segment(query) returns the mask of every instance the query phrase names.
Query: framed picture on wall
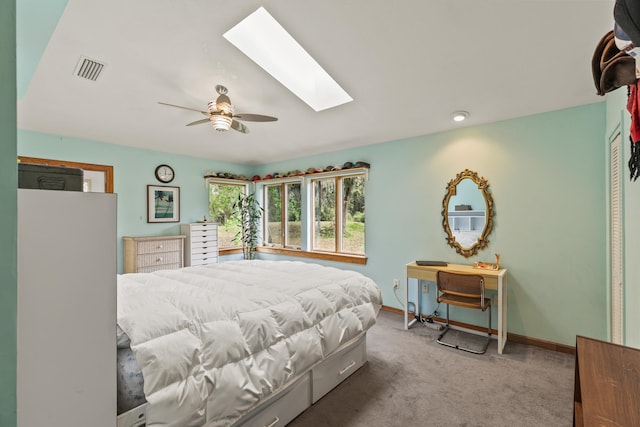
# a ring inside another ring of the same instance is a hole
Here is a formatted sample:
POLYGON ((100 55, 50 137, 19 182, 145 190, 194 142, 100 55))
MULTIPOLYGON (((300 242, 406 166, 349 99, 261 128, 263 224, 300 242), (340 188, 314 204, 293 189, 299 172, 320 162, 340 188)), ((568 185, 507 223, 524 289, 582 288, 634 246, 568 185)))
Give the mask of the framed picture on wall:
POLYGON ((180 188, 178 187, 147 185, 147 199, 148 223, 180 222, 180 188))

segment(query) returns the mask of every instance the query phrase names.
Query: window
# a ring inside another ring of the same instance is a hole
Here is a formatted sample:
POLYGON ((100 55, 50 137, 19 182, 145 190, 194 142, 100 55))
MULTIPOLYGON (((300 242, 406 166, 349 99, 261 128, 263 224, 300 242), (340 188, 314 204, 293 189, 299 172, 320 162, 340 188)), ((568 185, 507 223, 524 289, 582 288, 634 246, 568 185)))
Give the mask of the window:
POLYGON ((350 176, 337 176, 312 180, 312 210, 313 214, 312 223, 312 250, 342 253, 365 254, 365 220, 364 175, 352 175, 350 176))
POLYGON ((240 230, 240 222, 238 215, 234 214, 233 204, 238 200, 239 196, 247 193, 247 185, 243 183, 239 184, 220 181, 208 180, 209 198, 209 218, 218 224, 218 244, 220 249, 231 248, 236 248, 241 246, 240 242, 236 241, 236 237, 240 230))
POLYGON ((290 182, 288 183, 268 184, 264 186, 264 201, 265 223, 264 228, 265 232, 264 239, 265 245, 275 247, 284 247, 300 249, 302 240, 302 223, 301 182, 290 182))
POLYGON ((241 230, 239 218, 235 216, 233 206, 240 196, 255 190, 263 210, 262 223, 262 240, 258 247, 258 252, 359 264, 366 264, 365 245, 365 183, 368 177, 368 166, 319 172, 306 175, 299 174, 250 182, 222 178, 206 177, 209 190, 210 218, 219 225, 219 246, 228 255, 241 249, 241 242, 235 239, 241 230))

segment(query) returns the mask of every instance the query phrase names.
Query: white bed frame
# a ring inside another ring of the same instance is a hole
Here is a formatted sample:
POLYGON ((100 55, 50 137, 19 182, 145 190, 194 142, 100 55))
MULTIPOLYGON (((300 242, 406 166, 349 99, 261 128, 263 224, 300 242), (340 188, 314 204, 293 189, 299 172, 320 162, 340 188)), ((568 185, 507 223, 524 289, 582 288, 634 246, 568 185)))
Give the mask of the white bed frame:
MULTIPOLYGON (((283 426, 287 424, 338 385, 362 366, 367 361, 366 348, 366 334, 362 334, 344 345, 332 354, 289 383, 278 392, 270 396, 236 422, 233 426, 254 427, 272 427, 283 426)), ((146 425, 145 412, 147 403, 119 415, 117 427, 138 427, 146 425)))

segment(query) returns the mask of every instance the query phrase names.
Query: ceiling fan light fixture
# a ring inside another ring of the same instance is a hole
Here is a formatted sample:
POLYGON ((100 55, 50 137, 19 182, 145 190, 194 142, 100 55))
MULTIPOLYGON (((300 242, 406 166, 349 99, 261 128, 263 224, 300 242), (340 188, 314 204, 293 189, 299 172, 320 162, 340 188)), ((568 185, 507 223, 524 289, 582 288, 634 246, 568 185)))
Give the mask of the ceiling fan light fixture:
POLYGON ((455 111, 453 114, 453 120, 457 122, 461 122, 465 120, 469 117, 469 112, 465 111, 455 111))
POLYGON ((233 105, 232 105, 229 97, 223 94, 221 94, 217 99, 215 103, 215 106, 218 111, 223 113, 226 114, 233 115, 234 111, 234 109, 233 105))
POLYGON ((227 95, 227 88, 221 85, 214 86, 219 94, 217 100, 210 100, 207 104, 207 111, 203 111, 198 109, 160 102, 158 103, 164 105, 199 112, 209 117, 195 121, 187 124, 187 126, 202 124, 209 122, 216 131, 226 131, 230 129, 246 134, 249 133, 249 129, 242 123, 239 120, 261 122, 267 122, 278 121, 277 117, 268 116, 259 114, 242 113, 234 116, 235 108, 227 95), (233 118, 237 117, 238 121, 233 118))
POLYGON ((228 115, 222 114, 215 114, 210 116, 210 120, 213 128, 218 131, 227 131, 230 129, 232 121, 232 117, 228 115))

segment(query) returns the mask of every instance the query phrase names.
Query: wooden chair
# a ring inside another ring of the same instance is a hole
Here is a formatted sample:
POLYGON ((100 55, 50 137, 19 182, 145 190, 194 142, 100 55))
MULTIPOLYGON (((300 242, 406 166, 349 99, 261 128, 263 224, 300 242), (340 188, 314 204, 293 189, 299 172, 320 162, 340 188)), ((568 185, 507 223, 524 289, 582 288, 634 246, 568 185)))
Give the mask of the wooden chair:
POLYGON ((436 283, 438 291, 437 302, 446 304, 446 324, 444 330, 437 339, 437 343, 458 349, 478 354, 484 354, 491 340, 491 298, 485 298, 485 292, 484 279, 481 275, 456 273, 444 271, 437 271, 436 283), (449 330, 449 306, 451 305, 488 311, 488 336, 484 348, 480 351, 461 347, 456 344, 448 343, 442 340, 449 330))

